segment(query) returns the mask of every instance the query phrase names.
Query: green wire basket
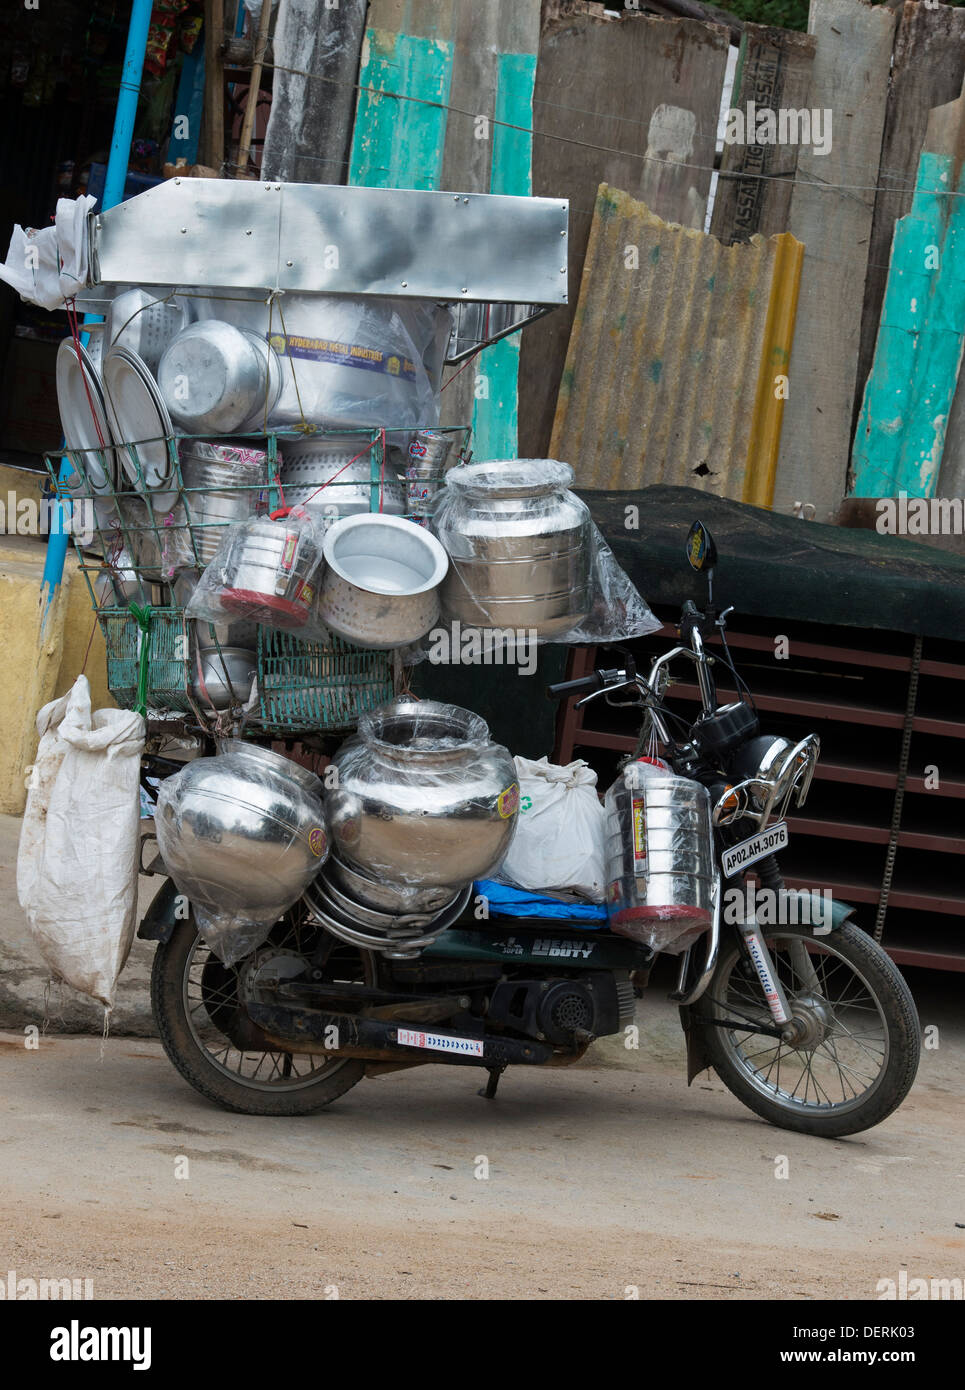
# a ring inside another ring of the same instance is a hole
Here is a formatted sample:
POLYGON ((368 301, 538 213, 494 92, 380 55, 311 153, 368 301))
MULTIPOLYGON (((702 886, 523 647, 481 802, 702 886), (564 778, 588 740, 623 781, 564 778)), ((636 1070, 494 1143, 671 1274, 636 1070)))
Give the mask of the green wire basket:
POLYGON ((291 634, 260 625, 258 641, 258 684, 260 699, 259 723, 265 732, 281 736, 300 730, 335 732, 354 729, 360 715, 392 699, 395 689, 392 653, 356 648, 333 635, 328 645, 300 641, 291 634))

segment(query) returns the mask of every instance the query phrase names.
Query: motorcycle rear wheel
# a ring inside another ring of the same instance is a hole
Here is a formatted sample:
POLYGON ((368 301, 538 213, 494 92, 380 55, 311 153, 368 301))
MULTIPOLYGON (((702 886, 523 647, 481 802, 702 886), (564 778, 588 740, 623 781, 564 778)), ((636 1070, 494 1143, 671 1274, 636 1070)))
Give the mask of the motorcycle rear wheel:
MULTIPOLYGON (((778 1127, 832 1139, 864 1131, 881 1122, 901 1104, 915 1079, 920 1057, 920 1025, 914 1001, 900 972, 880 946, 856 925, 848 922, 825 937, 815 938, 807 928, 783 926, 762 930, 791 1009, 807 1020, 810 1032, 803 1045, 795 1048, 771 1036, 700 1022, 714 1070, 731 1092, 755 1113, 778 1127)), ((718 964, 709 988, 694 1007, 695 1019, 742 1018, 761 1025, 772 1022, 758 980, 736 939, 722 943, 718 964)))
MULTIPOLYGON (((328 1106, 359 1082, 365 1073, 363 1061, 326 1054, 293 1054, 257 1046, 257 1033, 246 1035, 238 1030, 248 1027, 239 993, 240 982, 251 960, 267 951, 296 958, 308 950, 304 932, 318 930, 290 916, 278 923, 265 946, 232 967, 225 967, 198 935, 193 920, 179 921, 168 941, 158 944, 151 974, 152 1010, 166 1054, 183 1078, 203 1096, 230 1111, 262 1116, 296 1116, 312 1114, 328 1106)), ((339 945, 332 954, 326 977, 366 980, 370 967, 362 952, 339 945)))

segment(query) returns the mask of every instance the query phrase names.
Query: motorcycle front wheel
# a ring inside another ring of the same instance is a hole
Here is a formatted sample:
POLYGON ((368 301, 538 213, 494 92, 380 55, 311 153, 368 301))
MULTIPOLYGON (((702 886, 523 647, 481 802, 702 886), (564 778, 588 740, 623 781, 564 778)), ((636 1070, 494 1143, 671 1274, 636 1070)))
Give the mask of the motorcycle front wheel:
MULTIPOLYGON (((317 942, 320 929, 296 910, 277 923, 263 946, 231 967, 225 966, 198 934, 193 920, 178 922, 169 940, 158 945, 152 969, 151 992, 153 1014, 167 1056, 184 1079, 204 1097, 231 1111, 262 1116, 299 1116, 317 1112, 332 1103, 364 1077, 364 1062, 326 1053, 292 1053, 274 1049, 248 1019, 243 1000, 258 972, 275 971, 296 978, 304 971, 317 942)), ((328 956, 323 978, 342 983, 371 983, 372 966, 368 954, 338 943, 328 956)))
POLYGON ((850 921, 825 937, 815 938, 808 929, 786 926, 761 929, 800 1032, 794 1046, 772 1036, 711 1023, 711 1019, 739 1020, 769 1026, 771 1019, 757 975, 737 939, 722 941, 718 964, 710 986, 694 1007, 695 1025, 704 1028, 706 1045, 714 1070, 731 1092, 758 1115, 778 1127, 832 1139, 864 1131, 881 1122, 901 1104, 915 1079, 920 1057, 920 1026, 914 1002, 903 977, 881 947, 850 921))

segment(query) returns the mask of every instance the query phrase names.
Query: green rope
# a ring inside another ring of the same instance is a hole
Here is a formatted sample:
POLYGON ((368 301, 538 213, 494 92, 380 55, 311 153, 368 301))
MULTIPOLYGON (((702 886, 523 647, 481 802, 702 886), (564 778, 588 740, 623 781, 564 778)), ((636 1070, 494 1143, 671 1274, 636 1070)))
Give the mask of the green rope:
POLYGON ((148 687, 148 675, 150 652, 150 635, 152 612, 150 605, 139 606, 131 601, 129 608, 141 633, 137 691, 137 698, 134 711, 146 717, 146 699, 148 687))

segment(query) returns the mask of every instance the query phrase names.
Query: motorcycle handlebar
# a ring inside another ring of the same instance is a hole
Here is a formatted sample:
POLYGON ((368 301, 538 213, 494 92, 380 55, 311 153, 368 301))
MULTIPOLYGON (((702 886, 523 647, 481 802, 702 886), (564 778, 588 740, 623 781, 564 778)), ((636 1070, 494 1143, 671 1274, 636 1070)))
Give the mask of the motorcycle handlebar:
POLYGON ((553 699, 562 699, 578 694, 585 694, 601 690, 605 683, 601 672, 595 671, 589 675, 583 678, 550 685, 547 688, 547 697, 553 699))

